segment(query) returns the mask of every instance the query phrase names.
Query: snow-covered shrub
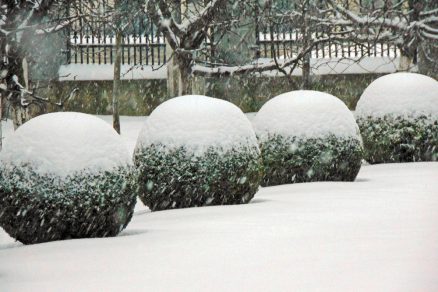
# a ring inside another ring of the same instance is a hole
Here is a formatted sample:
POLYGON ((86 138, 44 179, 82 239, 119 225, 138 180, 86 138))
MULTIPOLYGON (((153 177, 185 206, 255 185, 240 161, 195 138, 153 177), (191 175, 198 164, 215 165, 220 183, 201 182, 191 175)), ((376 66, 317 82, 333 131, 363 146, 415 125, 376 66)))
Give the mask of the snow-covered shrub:
POLYGON ((266 103, 257 114, 253 122, 260 145, 263 159, 265 174, 262 182, 264 186, 313 181, 353 181, 357 175, 361 166, 362 152, 361 140, 358 127, 352 114, 341 100, 329 94, 315 91, 306 91, 294 91, 279 95, 266 103))
POLYGON ((72 238, 116 236, 127 225, 132 216, 135 203, 135 193, 133 189, 135 181, 134 170, 129 153, 120 137, 109 125, 99 118, 79 113, 54 113, 36 117, 23 125, 5 141, 3 150, 0 154, 0 226, 14 238, 26 244, 37 243, 72 238))
POLYGON ((249 121, 239 109, 231 103, 218 99, 202 96, 182 96, 170 100, 162 104, 154 110, 140 133, 134 154, 134 161, 139 173, 138 192, 141 200, 152 210, 156 210, 211 205, 247 203, 252 199, 258 189, 261 178, 262 168, 260 153, 254 131, 249 121))
POLYGON ((381 77, 371 83, 361 96, 356 109, 356 118, 362 134, 365 151, 365 159, 371 163, 426 161, 438 161, 438 81, 423 75, 411 73, 396 73, 381 77))

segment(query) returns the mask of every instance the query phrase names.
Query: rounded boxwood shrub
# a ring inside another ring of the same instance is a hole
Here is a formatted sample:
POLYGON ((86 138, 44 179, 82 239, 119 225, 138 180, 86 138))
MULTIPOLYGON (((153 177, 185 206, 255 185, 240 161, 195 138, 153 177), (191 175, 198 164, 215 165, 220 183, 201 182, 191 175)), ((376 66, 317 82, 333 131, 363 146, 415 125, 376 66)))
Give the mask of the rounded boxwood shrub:
POLYGON ((411 73, 396 73, 381 77, 371 83, 361 96, 356 109, 356 118, 362 134, 365 151, 365 159, 370 163, 408 162, 421 161, 438 161, 438 82, 431 78, 423 75, 411 73))
POLYGON ((73 238, 98 237, 114 236, 124 229, 132 217, 136 200, 133 188, 135 181, 134 170, 129 153, 119 135, 103 120, 89 115, 77 113, 54 113, 40 116, 28 121, 6 140, 0 156, 0 226, 12 237, 25 244, 29 244, 73 238))
POLYGON ((213 98, 202 96, 182 96, 167 101, 155 109, 147 120, 139 136, 134 153, 134 160, 138 173, 138 193, 141 200, 153 211, 167 209, 214 205, 248 203, 258 190, 262 172, 261 158, 255 134, 249 121, 239 108, 228 102, 213 98))
POLYGON ((303 182, 322 181, 354 181, 360 169, 363 150, 358 127, 352 114, 341 100, 329 94, 315 91, 300 90, 286 93, 273 98, 264 105, 254 119, 254 125, 261 149, 265 174, 262 182, 263 186, 303 182))

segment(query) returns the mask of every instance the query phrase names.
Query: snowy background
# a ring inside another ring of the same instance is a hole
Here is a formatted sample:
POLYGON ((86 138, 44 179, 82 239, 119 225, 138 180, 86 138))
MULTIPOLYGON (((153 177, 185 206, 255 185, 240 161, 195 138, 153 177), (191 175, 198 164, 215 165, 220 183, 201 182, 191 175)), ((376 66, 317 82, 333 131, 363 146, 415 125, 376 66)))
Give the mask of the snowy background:
MULTIPOLYGON (((262 188, 249 205, 194 208, 151 213, 139 202, 136 207, 136 212, 128 228, 116 238, 69 240, 26 246, 16 242, 0 230, 0 291, 7 291, 268 291, 438 291, 438 163, 423 163, 368 165, 363 166, 355 182, 326 182, 299 184, 262 188)), ((122 137, 132 152, 145 117, 121 117, 122 137)), ((6 139, 13 129, 9 122, 4 126, 6 139)), ((112 117, 102 116, 104 120, 110 123, 112 117)))

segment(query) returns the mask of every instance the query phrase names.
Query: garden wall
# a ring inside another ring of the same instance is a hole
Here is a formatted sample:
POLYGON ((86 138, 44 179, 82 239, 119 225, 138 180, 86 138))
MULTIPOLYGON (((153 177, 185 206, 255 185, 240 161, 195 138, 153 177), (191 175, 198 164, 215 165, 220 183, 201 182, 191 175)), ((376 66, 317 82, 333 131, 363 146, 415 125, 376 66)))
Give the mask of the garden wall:
MULTIPOLYGON (((224 99, 230 101, 238 106, 245 112, 256 112, 269 99, 281 93, 297 89, 283 77, 233 77, 217 79, 206 79, 202 81, 203 85, 196 87, 205 89, 197 93, 224 99)), ((61 97, 67 96, 75 86, 81 89, 79 94, 67 103, 64 110, 69 111, 77 111, 94 114, 111 114, 112 81, 107 80, 99 81, 61 81, 51 82, 48 89, 40 90, 38 95, 47 96, 56 101, 61 97)), ((148 115, 154 108, 167 99, 166 84, 166 79, 154 79, 152 80, 122 80, 122 95, 120 99, 120 115, 148 115)), ((313 76, 312 89, 330 93, 342 99, 350 109, 354 109, 359 98, 363 91, 380 74, 345 74, 343 75, 323 75, 313 76)), ((50 106, 48 111, 58 111, 59 109, 54 106, 50 106)), ((297 84, 300 80, 295 76, 297 84)))

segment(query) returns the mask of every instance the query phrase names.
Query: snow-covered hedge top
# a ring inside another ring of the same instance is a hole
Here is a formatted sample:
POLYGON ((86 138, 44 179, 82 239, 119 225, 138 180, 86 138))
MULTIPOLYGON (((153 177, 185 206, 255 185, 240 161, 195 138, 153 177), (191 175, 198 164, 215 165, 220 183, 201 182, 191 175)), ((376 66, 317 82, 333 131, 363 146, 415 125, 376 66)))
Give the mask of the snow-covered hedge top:
POLYGON ((257 114, 253 122, 257 134, 262 140, 268 135, 280 135, 286 137, 313 138, 320 138, 332 134, 341 137, 358 137, 359 130, 353 115, 344 103, 337 98, 329 94, 317 91, 303 90, 299 90, 282 94, 268 101, 260 110, 257 114))
POLYGON ((121 138, 107 123, 96 117, 86 114, 70 112, 61 112, 42 115, 34 118, 19 127, 15 133, 6 139, 0 157, 0 163, 16 166, 29 163, 36 172, 42 174, 53 174, 63 177, 81 171, 93 172, 110 170, 119 166, 126 166, 131 164, 131 158, 128 151, 121 138))
POLYGON ((394 73, 379 78, 371 83, 363 93, 357 105, 356 114, 357 118, 370 116, 377 117, 382 117, 386 115, 403 116, 407 118, 414 118, 423 115, 427 115, 438 116, 438 82, 430 77, 424 75, 412 73, 394 73))
POLYGON ((178 148, 182 146, 196 154, 201 154, 210 147, 221 149, 225 151, 235 147, 253 145, 257 145, 256 137, 250 122, 239 108, 231 103, 220 99, 197 95, 188 95, 171 99, 158 106, 147 119, 139 135, 136 148, 157 144, 165 145, 167 150, 178 148))

